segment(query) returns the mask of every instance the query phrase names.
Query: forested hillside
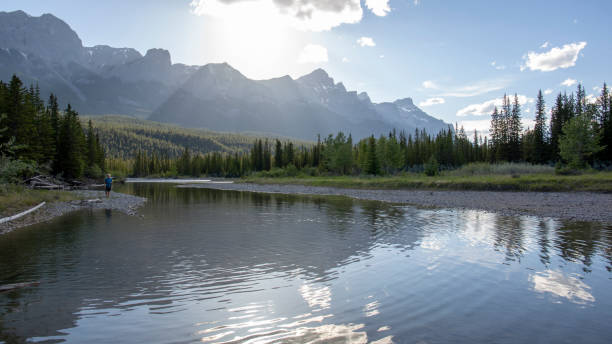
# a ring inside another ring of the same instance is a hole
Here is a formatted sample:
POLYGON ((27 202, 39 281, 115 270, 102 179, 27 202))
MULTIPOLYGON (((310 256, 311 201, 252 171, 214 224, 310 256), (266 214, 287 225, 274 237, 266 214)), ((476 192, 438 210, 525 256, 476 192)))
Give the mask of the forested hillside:
MULTIPOLYGON (((212 152, 247 152, 257 138, 263 138, 264 134, 240 134, 217 132, 198 129, 192 129, 124 116, 107 115, 101 116, 84 117, 83 121, 91 120, 107 155, 112 158, 130 159, 136 157, 138 151, 145 155, 167 156, 171 158, 180 156, 185 148, 195 154, 204 154, 212 152)), ((299 145, 310 145, 304 141, 297 141, 299 145)), ((284 142, 290 138, 279 138, 284 142)))

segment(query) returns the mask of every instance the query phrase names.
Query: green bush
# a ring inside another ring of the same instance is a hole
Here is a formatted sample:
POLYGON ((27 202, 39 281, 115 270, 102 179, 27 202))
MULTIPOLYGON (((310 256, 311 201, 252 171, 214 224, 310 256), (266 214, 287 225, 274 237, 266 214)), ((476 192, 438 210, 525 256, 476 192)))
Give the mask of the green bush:
POLYGON ((435 176, 439 174, 439 169, 440 167, 438 162, 436 158, 432 155, 429 159, 425 164, 424 167, 424 171, 427 176, 435 176))
POLYGON ((39 172, 39 169, 36 163, 13 159, 5 156, 0 156, 0 183, 19 183, 26 179, 40 173, 39 172))
POLYGON ((555 174, 560 175, 580 175, 581 171, 575 168, 573 168, 567 165, 561 164, 563 163, 558 162, 555 167, 555 174))
POLYGON ((105 176, 104 171, 96 164, 91 165, 93 166, 88 166, 86 167, 84 172, 85 176, 89 177, 90 178, 101 178, 105 176))
POLYGON ((478 163, 471 163, 463 166, 456 170, 449 172, 449 175, 454 176, 492 175, 509 175, 514 176, 536 174, 552 174, 556 171, 553 167, 546 165, 534 165, 527 163, 507 163, 493 164, 480 162, 478 163))

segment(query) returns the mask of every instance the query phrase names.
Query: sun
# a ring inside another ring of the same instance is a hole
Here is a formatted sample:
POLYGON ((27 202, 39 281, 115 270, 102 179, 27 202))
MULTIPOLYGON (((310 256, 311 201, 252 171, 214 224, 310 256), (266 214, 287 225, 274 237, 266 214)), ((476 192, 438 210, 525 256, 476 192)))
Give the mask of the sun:
POLYGON ((279 71, 290 70, 301 47, 300 33, 288 25, 285 17, 271 3, 247 1, 232 5, 230 12, 229 6, 216 2, 216 7, 207 9, 211 15, 211 31, 207 37, 212 37, 212 42, 205 42, 210 49, 218 49, 222 54, 224 62, 229 63, 250 78, 260 79, 280 76, 279 71))

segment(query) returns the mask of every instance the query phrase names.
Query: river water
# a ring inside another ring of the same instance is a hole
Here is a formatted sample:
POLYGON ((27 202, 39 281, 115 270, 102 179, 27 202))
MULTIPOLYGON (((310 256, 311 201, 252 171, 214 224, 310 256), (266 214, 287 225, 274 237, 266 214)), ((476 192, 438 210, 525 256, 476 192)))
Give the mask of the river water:
POLYGON ((0 294, 0 342, 137 343, 519 343, 610 343, 612 336, 612 228, 592 223, 569 223, 533 217, 506 217, 479 211, 427 209, 330 197, 294 196, 183 188, 161 183, 141 183, 122 186, 122 191, 149 198, 139 217, 103 210, 77 212, 0 237, 0 284, 39 281, 39 285, 0 294))

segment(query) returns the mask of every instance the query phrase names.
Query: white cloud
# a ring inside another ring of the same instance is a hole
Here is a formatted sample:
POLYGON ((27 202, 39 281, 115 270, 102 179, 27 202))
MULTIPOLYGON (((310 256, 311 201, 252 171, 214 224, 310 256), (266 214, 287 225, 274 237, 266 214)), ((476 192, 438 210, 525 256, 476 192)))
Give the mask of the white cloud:
POLYGON ((248 0, 193 0, 190 4, 192 13, 200 16, 205 15, 212 16, 228 20, 233 20, 244 25, 244 23, 264 23, 268 26, 272 22, 282 26, 287 26, 306 31, 326 31, 343 24, 357 23, 362 19, 363 11, 359 0, 248 0))
POLYGON ((366 7, 372 11, 375 15, 380 16, 386 16, 391 10, 388 4, 389 0, 366 0, 365 3, 366 7))
POLYGON ((438 89, 438 86, 434 82, 430 80, 427 80, 422 83, 422 86, 427 89, 438 89))
POLYGON ((381 59, 385 57, 385 55, 379 55, 379 59, 380 57, 381 59))
POLYGON ((487 136, 489 132, 491 122, 490 119, 485 119, 483 120, 471 120, 459 121, 459 127, 463 126, 466 133, 470 133, 469 137, 472 138, 475 129, 479 135, 487 136))
POLYGON ((343 57, 342 60, 343 63, 347 63, 351 61, 346 57, 343 57))
POLYGON ((545 71, 543 72, 553 71, 560 68, 568 68, 575 65, 580 52, 587 44, 587 42, 581 42, 577 43, 564 44, 561 48, 555 46, 547 52, 542 53, 538 53, 531 51, 527 53, 527 55, 523 57, 525 60, 525 64, 521 67, 521 71, 527 69, 545 71))
POLYGON ((601 87, 597 86, 595 86, 591 89, 594 91, 599 92, 602 90, 601 87))
POLYGON ((493 80, 495 81, 483 81, 479 82, 469 85, 452 88, 444 93, 440 94, 440 96, 455 97, 470 97, 475 96, 502 89, 505 87, 505 81, 493 80))
POLYGON ((587 103, 597 103, 598 99, 598 97, 592 94, 590 94, 586 96, 586 99, 587 103))
POLYGON ((328 52, 326 48, 320 45, 313 44, 309 44, 304 47, 299 56, 297 62, 300 63, 320 63, 328 61, 328 52))
POLYGON ((506 69, 506 66, 504 65, 498 65, 496 61, 494 61, 489 64, 497 70, 502 70, 506 69))
POLYGON ((531 109, 529 108, 527 108, 525 109, 524 110, 525 113, 530 113, 531 111, 531 109))
POLYGON ((548 47, 549 46, 549 42, 547 41, 541 45, 540 48, 544 49, 548 47))
POLYGON ((577 82, 577 80, 569 78, 567 79, 560 84, 564 86, 570 87, 576 84, 577 82))
POLYGON ((444 104, 445 102, 444 98, 438 97, 433 97, 435 98, 430 98, 425 100, 425 101, 420 102, 419 105, 420 107, 424 107, 441 104, 444 104))
POLYGON ((551 89, 547 89, 542 92, 546 95, 552 94, 553 90, 551 89))
MULTIPOLYGON (((459 110, 456 114, 459 118, 460 117, 471 115, 477 116, 490 115, 493 111, 496 106, 501 107, 503 103, 503 98, 497 98, 495 99, 489 100, 482 103, 469 105, 459 110)), ((518 95, 519 104, 523 105, 534 102, 534 98, 529 98, 523 95, 518 95)), ((510 94, 510 101, 513 102, 514 100, 514 96, 510 94)))
POLYGON ((360 37, 357 41, 358 44, 363 47, 368 46, 368 47, 372 47, 376 46, 376 45, 374 41, 371 37, 360 37))

